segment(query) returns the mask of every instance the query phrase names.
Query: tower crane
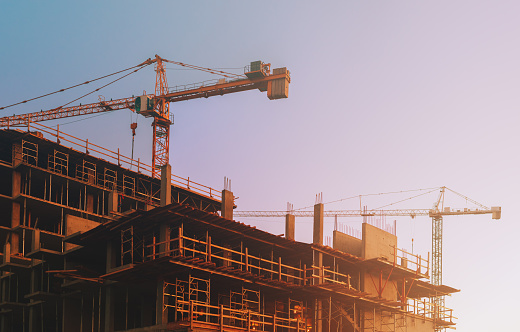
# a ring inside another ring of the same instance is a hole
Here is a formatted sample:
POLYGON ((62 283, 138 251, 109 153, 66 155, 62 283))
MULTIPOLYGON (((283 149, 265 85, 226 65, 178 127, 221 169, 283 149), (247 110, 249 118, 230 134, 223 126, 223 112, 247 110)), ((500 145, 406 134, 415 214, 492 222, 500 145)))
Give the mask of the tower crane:
MULTIPOLYGON (((409 209, 375 210, 364 209, 354 210, 340 210, 324 211, 324 217, 350 217, 391 216, 408 216, 414 218, 418 216, 429 216, 432 220, 432 285, 442 285, 442 247, 443 217, 454 215, 470 215, 491 214, 493 219, 497 220, 501 218, 501 207, 493 207, 489 208, 469 198, 446 187, 441 187, 438 198, 430 209, 409 209), (478 207, 474 209, 452 209, 449 207, 444 207, 444 199, 446 190, 451 192, 474 204, 478 207)), ((314 217, 314 211, 234 211, 234 217, 283 217, 289 214, 299 217, 314 217)), ((437 305, 443 306, 444 302, 444 297, 436 297, 435 301, 437 305)))
POLYGON ((169 105, 172 102, 215 96, 256 89, 266 93, 270 100, 288 98, 288 88, 290 81, 290 72, 285 68, 279 68, 271 70, 271 64, 256 61, 245 67, 244 72, 245 76, 227 73, 222 71, 187 64, 165 59, 156 54, 154 59, 150 58, 133 68, 137 68, 134 72, 148 65, 155 64, 156 77, 155 94, 149 94, 141 96, 111 100, 101 100, 97 103, 68 107, 60 107, 45 111, 15 115, 0 118, 0 127, 30 126, 30 123, 69 117, 113 111, 123 109, 129 109, 144 116, 153 118, 152 177, 160 177, 159 167, 169 163, 169 150, 170 128, 173 122, 170 116, 169 105), (170 63, 223 76, 230 80, 220 79, 216 83, 208 85, 204 84, 184 86, 180 88, 169 89, 165 72, 164 63, 170 63))

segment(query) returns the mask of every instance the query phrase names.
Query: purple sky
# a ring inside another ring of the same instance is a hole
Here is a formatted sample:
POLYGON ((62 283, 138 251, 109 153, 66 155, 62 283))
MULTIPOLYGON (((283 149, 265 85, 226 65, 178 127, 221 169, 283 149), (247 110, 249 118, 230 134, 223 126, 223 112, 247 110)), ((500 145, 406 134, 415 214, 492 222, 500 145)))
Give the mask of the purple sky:
MULTIPOLYGON (((498 223, 486 215, 444 218, 444 283, 463 290, 446 301, 459 318, 457 331, 512 330, 520 291, 514 279, 520 268, 515 262, 520 227, 514 220, 519 198, 519 158, 520 127, 519 102, 520 74, 519 5, 517 1, 341 1, 264 1, 260 2, 214 1, 93 1, 82 5, 68 1, 38 2, 0 2, 0 78, 0 107, 132 66, 158 54, 165 58, 208 67, 240 68, 255 60, 271 62, 274 68, 286 66, 292 73, 289 100, 269 101, 264 93, 253 91, 170 105, 176 119, 171 138, 171 162, 174 173, 220 189, 225 175, 231 179, 239 210, 284 210, 288 201, 298 208, 313 205, 316 193, 323 192, 325 202, 361 194, 446 186, 489 206, 502 205, 503 217, 498 223)), ((130 112, 125 111, 60 126, 65 131, 130 155, 131 143, 130 112)), ((431 245, 431 221, 427 218, 398 220, 399 245, 411 251, 411 236, 415 238, 415 252, 426 255, 431 245)), ((154 72, 150 69, 101 92, 107 98, 120 98, 154 91, 154 72)), ((6 115, 56 107, 94 88, 83 89, 0 111, 6 115)), ((136 139, 136 156, 150 161, 151 131, 150 120, 140 118, 136 139)), ((167 72, 170 86, 215 78, 197 72, 174 69, 173 64, 167 72)), ((242 220, 277 234, 283 233, 283 220, 242 220)), ((297 240, 311 241, 310 220, 297 219, 297 240)), ((429 208, 437 197, 431 195, 420 200, 407 202, 395 208, 429 208)), ((371 209, 402 197, 382 196, 365 201, 371 209)), ((326 209, 358 208, 358 200, 326 205, 326 209)), ((361 220, 351 220, 348 225, 359 229, 361 220)), ((327 236, 331 235, 332 220, 327 220, 327 236)), ((464 207, 466 202, 454 200, 453 204, 464 207)), ((96 102, 96 95, 81 102, 96 102)))

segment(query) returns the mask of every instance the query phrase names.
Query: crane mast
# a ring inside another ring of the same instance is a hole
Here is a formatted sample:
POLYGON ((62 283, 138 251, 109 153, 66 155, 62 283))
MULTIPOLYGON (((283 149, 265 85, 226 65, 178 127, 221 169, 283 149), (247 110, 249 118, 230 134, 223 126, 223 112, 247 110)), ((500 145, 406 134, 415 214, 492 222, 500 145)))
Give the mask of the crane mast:
MULTIPOLYGON (((429 216, 432 220, 432 272, 431 279, 433 285, 442 285, 442 252, 443 216, 452 215, 468 215, 491 214, 493 219, 501 219, 501 207, 493 207, 489 208, 477 202, 446 187, 441 187, 438 198, 430 209, 406 209, 384 210, 369 210, 365 209, 353 210, 340 210, 324 211, 322 216, 329 217, 351 217, 384 216, 408 216, 414 218, 418 216, 429 216), (446 189, 478 206, 476 209, 464 209, 454 210, 444 206, 444 198, 446 189)), ((284 217, 288 214, 301 217, 314 217, 314 211, 294 211, 292 208, 291 211, 234 211, 234 217, 284 217)), ((433 314, 438 318, 440 314, 439 309, 444 307, 445 300, 443 296, 437 296, 433 298, 436 312, 433 314)), ((436 327, 437 332, 443 329, 441 327, 436 327)))
POLYGON ((156 54, 156 80, 155 91, 157 112, 159 116, 155 116, 152 124, 153 130, 152 163, 152 177, 158 177, 158 168, 169 163, 169 147, 170 129, 171 123, 169 113, 169 103, 164 96, 168 94, 167 80, 162 59, 156 54))

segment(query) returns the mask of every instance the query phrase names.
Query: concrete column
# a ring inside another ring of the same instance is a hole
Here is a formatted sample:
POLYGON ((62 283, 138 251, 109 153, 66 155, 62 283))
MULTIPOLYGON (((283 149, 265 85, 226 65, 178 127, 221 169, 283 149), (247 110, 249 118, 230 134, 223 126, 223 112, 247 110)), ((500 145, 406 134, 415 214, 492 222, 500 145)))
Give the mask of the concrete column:
MULTIPOLYGON (((12 197, 15 198, 19 196, 21 192, 21 173, 13 170, 12 179, 12 197)), ((12 202, 11 227, 12 228, 20 225, 21 217, 21 210, 19 202, 12 202)), ((19 252, 19 234, 12 232, 11 235, 11 251, 13 254, 19 252)))
POLYGON ((36 251, 40 249, 40 229, 35 229, 32 234, 32 251, 36 251))
MULTIPOLYGON (((159 236, 159 242, 164 242, 170 240, 171 236, 170 235, 171 232, 170 225, 166 223, 164 223, 160 225, 159 236)), ((163 253, 170 250, 170 244, 168 243, 164 243, 159 245, 159 253, 162 253, 158 256, 161 257, 165 256, 166 254, 161 254, 163 253)), ((167 255, 171 255, 171 253, 168 253, 167 255)))
POLYGON ((319 203, 314 205, 314 218, 313 239, 313 243, 323 245, 324 225, 324 205, 321 203, 319 203))
POLYGON ((161 206, 165 206, 171 204, 171 165, 168 164, 161 167, 161 192, 160 196, 161 202, 161 206))
POLYGON ((22 148, 21 144, 13 144, 13 166, 16 167, 23 162, 22 149, 22 148))
POLYGON ((285 238, 291 240, 295 240, 295 216, 290 214, 286 214, 285 227, 285 238))
POLYGON ((89 212, 93 213, 94 211, 94 195, 92 194, 87 194, 86 205, 86 211, 89 212))
POLYGON ((4 263, 8 263, 10 262, 11 254, 11 245, 10 243, 6 243, 4 247, 4 263))
MULTIPOLYGON (((115 291, 113 286, 107 286, 105 289, 105 307, 104 332, 113 332, 114 330, 114 321, 115 311, 114 300, 115 302, 114 295, 115 291)), ((62 331, 66 331, 65 329, 62 331)))
MULTIPOLYGON (((20 225, 21 215, 21 208, 19 203, 17 202, 12 202, 11 228, 13 228, 20 225)), ((16 232, 11 232, 10 235, 11 249, 12 253, 18 253, 19 251, 19 234, 15 233, 16 232)))
POLYGON ((108 196, 108 212, 109 214, 113 212, 118 212, 118 205, 119 195, 116 190, 112 191, 111 191, 108 196))
POLYGON ((168 321, 168 312, 167 310, 163 310, 164 308, 164 288, 165 284, 164 280, 160 279, 162 280, 158 280, 157 285, 156 311, 156 325, 167 325, 168 321))
POLYGON ((115 241, 111 240, 110 240, 106 242, 106 273, 109 273, 112 269, 116 267, 116 254, 115 241))
POLYGON ((222 191, 222 195, 221 216, 226 219, 233 220, 234 197, 234 194, 230 191, 225 189, 223 190, 222 191))

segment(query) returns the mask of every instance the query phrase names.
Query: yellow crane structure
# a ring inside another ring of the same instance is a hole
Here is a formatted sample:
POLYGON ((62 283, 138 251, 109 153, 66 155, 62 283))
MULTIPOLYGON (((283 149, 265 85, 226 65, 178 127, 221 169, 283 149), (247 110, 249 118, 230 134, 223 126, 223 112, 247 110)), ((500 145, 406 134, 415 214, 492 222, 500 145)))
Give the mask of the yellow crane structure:
MULTIPOLYGON (((400 216, 408 216, 412 218, 419 216, 429 216, 432 220, 432 272, 431 277, 433 285, 442 285, 442 251, 443 217, 457 215, 472 215, 491 214, 493 219, 497 220, 501 218, 501 207, 487 207, 473 200, 446 187, 440 187, 438 198, 430 209, 400 209, 378 210, 363 209, 355 210, 334 210, 324 211, 324 217, 358 217, 387 216, 397 217, 400 216), (453 193, 469 202, 473 203, 477 207, 474 209, 454 209, 444 206, 444 197, 447 190, 453 193)), ((240 217, 284 217, 288 214, 292 214, 296 217, 314 217, 314 211, 293 211, 235 211, 233 216, 240 217)), ((434 301, 440 306, 444 306, 444 297, 437 297, 434 301)))
MULTIPOLYGON (((113 111, 123 109, 129 109, 144 116, 153 118, 152 177, 160 177, 159 167, 169 164, 169 150, 170 128, 173 122, 169 110, 169 103, 174 102, 223 95, 231 93, 256 89, 266 93, 269 99, 274 100, 288 97, 288 89, 290 81, 290 72, 285 68, 279 68, 271 70, 271 64, 258 61, 253 62, 244 68, 244 75, 239 75, 165 59, 156 54, 154 59, 150 58, 140 64, 125 70, 134 70, 129 75, 151 64, 155 64, 156 77, 155 94, 149 94, 141 96, 111 100, 101 100, 96 103, 67 107, 60 107, 44 111, 8 116, 0 118, 0 127, 30 126, 31 123, 69 117, 113 111), (226 77, 210 84, 205 83, 186 85, 170 89, 168 87, 164 63, 169 63, 226 77)), ((46 95, 64 91, 77 86, 87 84, 100 79, 100 78, 79 84, 46 95)), ((37 97, 22 102, 0 108, 0 110, 32 100, 41 97, 37 97)), ((130 128, 135 134, 135 126, 130 128)))

